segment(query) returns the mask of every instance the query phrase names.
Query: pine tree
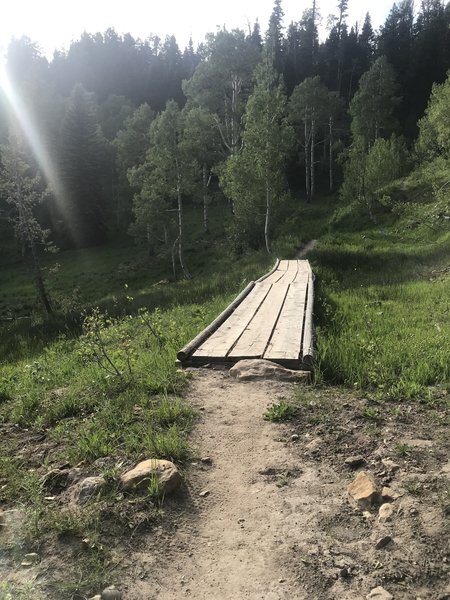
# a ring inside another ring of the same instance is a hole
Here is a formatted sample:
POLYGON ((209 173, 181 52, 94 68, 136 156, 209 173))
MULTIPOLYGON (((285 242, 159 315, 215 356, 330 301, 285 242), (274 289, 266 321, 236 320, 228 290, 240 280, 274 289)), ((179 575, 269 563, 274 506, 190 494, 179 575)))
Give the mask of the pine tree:
POLYGON ((91 245, 104 241, 106 233, 105 198, 103 186, 105 151, 107 147, 97 120, 96 107, 91 97, 79 83, 74 88, 69 99, 61 127, 59 150, 60 150, 60 172, 65 195, 65 199, 61 216, 65 223, 67 234, 77 246, 91 245))

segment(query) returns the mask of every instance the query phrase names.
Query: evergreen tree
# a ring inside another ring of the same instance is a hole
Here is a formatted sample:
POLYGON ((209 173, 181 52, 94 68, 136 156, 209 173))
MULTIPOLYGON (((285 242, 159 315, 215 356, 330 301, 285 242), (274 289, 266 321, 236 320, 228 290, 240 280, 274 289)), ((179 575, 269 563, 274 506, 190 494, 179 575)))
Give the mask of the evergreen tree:
POLYGON ((86 92, 81 84, 76 84, 68 101, 61 127, 59 150, 61 179, 65 194, 65 202, 61 216, 64 221, 67 235, 76 246, 92 245, 104 241, 106 234, 105 193, 103 182, 105 174, 105 157, 110 165, 111 156, 104 157, 107 147, 98 123, 96 106, 92 97, 86 92))
POLYGON ((275 69, 278 73, 282 73, 283 69, 283 56, 282 52, 283 48, 282 44, 283 40, 283 35, 282 31, 283 27, 282 23, 284 15, 281 5, 281 0, 275 0, 273 10, 269 20, 268 30, 267 30, 265 42, 266 53, 270 58, 275 69))

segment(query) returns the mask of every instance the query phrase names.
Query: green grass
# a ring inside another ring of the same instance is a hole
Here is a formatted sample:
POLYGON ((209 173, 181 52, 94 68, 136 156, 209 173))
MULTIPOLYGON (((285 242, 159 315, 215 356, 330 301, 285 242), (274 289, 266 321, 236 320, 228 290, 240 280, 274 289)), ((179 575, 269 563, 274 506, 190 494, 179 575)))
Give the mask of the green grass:
MULTIPOLYGON (((318 352, 317 362, 322 377, 327 381, 345 384, 352 387, 377 389, 383 398, 398 399, 426 395, 425 388, 433 384, 449 382, 450 372, 450 280, 448 270, 448 257, 450 253, 450 233, 443 230, 432 231, 425 227, 420 228, 414 233, 402 227, 400 222, 393 224, 391 215, 386 216, 385 223, 375 226, 356 213, 353 217, 352 231, 339 232, 339 225, 321 239, 320 244, 311 256, 313 267, 318 275, 316 313, 318 352)), ((351 229, 349 223, 345 223, 345 229, 351 229)))

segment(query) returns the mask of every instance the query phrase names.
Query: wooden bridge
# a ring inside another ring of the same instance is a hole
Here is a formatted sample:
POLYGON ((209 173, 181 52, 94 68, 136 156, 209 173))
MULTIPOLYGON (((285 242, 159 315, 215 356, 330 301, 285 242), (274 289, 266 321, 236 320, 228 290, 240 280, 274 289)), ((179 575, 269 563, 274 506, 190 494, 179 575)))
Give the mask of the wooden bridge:
POLYGON ((216 363, 232 364, 242 359, 263 358, 294 369, 311 369, 313 357, 313 274, 308 260, 283 260, 277 262, 272 271, 255 282, 251 282, 239 296, 202 332, 178 353, 177 357, 182 366, 216 363))

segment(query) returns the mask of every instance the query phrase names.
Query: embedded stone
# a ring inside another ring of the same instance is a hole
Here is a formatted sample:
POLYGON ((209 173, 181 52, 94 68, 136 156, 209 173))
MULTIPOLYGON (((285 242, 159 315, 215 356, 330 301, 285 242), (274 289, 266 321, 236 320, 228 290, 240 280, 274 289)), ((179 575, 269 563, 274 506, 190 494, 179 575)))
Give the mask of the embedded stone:
POLYGON ((383 588, 380 586, 378 587, 373 589, 366 597, 367 600, 393 600, 393 596, 383 588))
POLYGON ((250 381, 258 379, 270 379, 280 381, 297 381, 301 380, 306 382, 310 380, 311 374, 309 371, 297 371, 283 367, 271 361, 263 359, 245 359, 236 363, 229 371, 230 375, 240 381, 250 381))
POLYGON ((178 489, 182 482, 181 476, 176 466, 171 461, 154 459, 150 459, 141 462, 135 467, 121 476, 120 480, 124 490, 141 489, 148 487, 152 478, 156 478, 161 494, 168 494, 172 493, 178 489))
POLYGON ((356 476, 353 482, 348 487, 348 492, 353 499, 357 502, 358 506, 362 509, 366 509, 372 506, 379 498, 379 493, 373 480, 368 476, 366 472, 360 471, 356 476))

